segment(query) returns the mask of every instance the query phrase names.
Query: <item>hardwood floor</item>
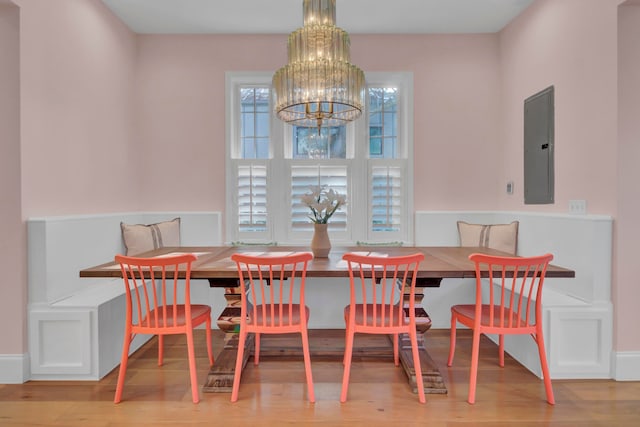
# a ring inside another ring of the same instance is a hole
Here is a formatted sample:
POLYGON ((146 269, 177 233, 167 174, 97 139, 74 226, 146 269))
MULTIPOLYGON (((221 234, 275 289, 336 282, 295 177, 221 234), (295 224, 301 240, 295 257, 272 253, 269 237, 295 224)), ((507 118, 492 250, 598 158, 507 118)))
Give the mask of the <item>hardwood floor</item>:
MULTIPOLYGON (((230 394, 202 393, 200 404, 191 403, 184 337, 166 337, 165 366, 157 367, 157 340, 152 340, 130 358, 122 404, 112 404, 117 376, 117 369, 98 382, 64 381, 34 381, 19 385, 0 385, 0 426, 84 426, 99 427, 171 425, 175 426, 226 425, 230 426, 323 425, 376 426, 380 425, 479 426, 634 426, 640 424, 640 382, 617 382, 610 380, 555 380, 553 384, 557 404, 553 406, 546 404, 543 382, 507 355, 504 369, 497 367, 497 346, 483 337, 476 405, 466 403, 470 352, 470 333, 459 331, 454 367, 447 369, 448 330, 433 330, 426 333, 426 346, 441 370, 448 387, 448 395, 427 395, 427 404, 421 405, 410 389, 402 369, 394 366, 391 360, 360 358, 353 361, 348 400, 344 405, 339 403, 342 369, 340 361, 321 357, 311 358, 317 403, 311 405, 307 399, 302 358, 262 358, 257 368, 250 359, 242 378, 239 401, 233 404, 229 402, 230 394)), ((199 378, 206 379, 207 363, 203 330, 196 333, 199 378)), ((312 331, 311 346, 322 346, 329 340, 342 339, 343 331, 312 331)), ((217 329, 214 333, 214 348, 216 355, 222 347, 222 334, 217 329)))

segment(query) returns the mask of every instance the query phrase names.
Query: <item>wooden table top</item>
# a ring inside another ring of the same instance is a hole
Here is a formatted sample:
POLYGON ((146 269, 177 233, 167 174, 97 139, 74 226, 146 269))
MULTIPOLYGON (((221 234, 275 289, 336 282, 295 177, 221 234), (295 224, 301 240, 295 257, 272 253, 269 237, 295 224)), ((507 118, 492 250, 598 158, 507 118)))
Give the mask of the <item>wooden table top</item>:
MULTIPOLYGON (((310 261, 307 271, 307 277, 348 277, 348 270, 346 264, 342 259, 342 255, 347 252, 366 252, 392 255, 404 255, 421 252, 425 255, 425 260, 421 263, 418 274, 418 278, 440 279, 445 278, 475 278, 474 264, 468 259, 470 254, 477 252, 498 255, 507 255, 504 253, 486 248, 470 247, 421 247, 405 246, 399 247, 383 246, 377 247, 345 246, 332 248, 328 258, 316 258, 310 261)), ((195 279, 237 279, 237 268, 230 258, 233 253, 240 252, 262 253, 267 252, 280 252, 284 253, 308 251, 308 247, 298 246, 255 246, 178 247, 167 247, 142 254, 139 256, 148 257, 177 253, 195 253, 199 258, 193 263, 191 277, 195 279)), ((113 261, 80 271, 80 277, 121 277, 121 272, 118 265, 113 261)), ((555 265, 549 265, 546 277, 565 278, 575 277, 575 271, 555 265)))

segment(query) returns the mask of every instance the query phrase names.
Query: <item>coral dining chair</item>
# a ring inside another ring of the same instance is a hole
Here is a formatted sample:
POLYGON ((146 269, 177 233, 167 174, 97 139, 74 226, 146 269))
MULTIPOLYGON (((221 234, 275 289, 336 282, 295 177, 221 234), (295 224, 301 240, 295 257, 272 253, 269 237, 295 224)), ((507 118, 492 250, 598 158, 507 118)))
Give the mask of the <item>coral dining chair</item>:
POLYGON ((528 257, 510 257, 494 256, 475 253, 468 258, 475 263, 476 285, 476 304, 452 305, 450 349, 448 361, 448 367, 452 366, 455 349, 456 327, 458 322, 473 329, 472 355, 468 396, 468 402, 473 404, 475 400, 478 366, 480 334, 497 334, 499 338, 499 365, 504 368, 504 335, 517 334, 530 334, 537 344, 548 404, 555 404, 546 356, 543 336, 542 313, 542 289, 548 264, 554 257, 550 254, 528 257), (482 281, 483 277, 488 278, 490 285, 487 290, 488 300, 483 303, 482 281))
POLYGON ((418 349, 415 313, 415 294, 416 276, 420 262, 425 259, 422 253, 400 256, 365 255, 354 253, 345 253, 342 258, 348 263, 350 287, 350 304, 345 307, 346 337, 343 380, 340 401, 345 402, 347 397, 355 333, 393 335, 394 364, 399 367, 399 334, 408 334, 410 339, 418 393, 420 404, 425 402, 423 381, 418 349), (409 293, 408 306, 405 306, 404 297, 408 289, 409 293))
POLYGON ((163 347, 164 335, 175 334, 186 334, 192 398, 194 403, 199 403, 199 397, 193 336, 193 328, 205 323, 208 358, 211 367, 214 362, 212 351, 211 324, 211 310, 210 305, 190 304, 190 282, 191 264, 197 257, 192 254, 179 254, 165 257, 143 258, 116 255, 115 261, 120 264, 126 293, 126 321, 122 355, 114 402, 119 404, 122 396, 129 353, 131 343, 137 334, 147 334, 158 335, 158 366, 163 364, 163 347), (185 272, 184 278, 178 278, 180 269, 185 272))
POLYGON ((260 353, 260 334, 275 334, 298 333, 301 335, 309 402, 315 402, 307 329, 310 309, 305 305, 305 283, 308 263, 314 256, 308 252, 297 252, 299 253, 254 255, 239 253, 232 254, 231 259, 236 262, 241 290, 241 311, 238 349, 234 374, 231 401, 236 402, 238 398, 241 375, 244 362, 244 352, 249 332, 254 334, 254 364, 258 366, 260 353))

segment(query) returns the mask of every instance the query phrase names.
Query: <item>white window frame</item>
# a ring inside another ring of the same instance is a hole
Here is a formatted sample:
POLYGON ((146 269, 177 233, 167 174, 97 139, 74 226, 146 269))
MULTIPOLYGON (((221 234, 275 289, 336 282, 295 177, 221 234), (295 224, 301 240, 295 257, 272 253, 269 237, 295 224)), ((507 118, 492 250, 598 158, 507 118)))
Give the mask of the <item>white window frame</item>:
MULTIPOLYGON (((368 158, 369 136, 368 110, 362 114, 366 119, 360 124, 364 127, 361 134, 366 144, 357 144, 357 147, 364 151, 356 153, 357 157, 366 161, 367 165, 363 168, 368 175, 363 178, 367 183, 367 189, 363 192, 367 197, 366 201, 367 211, 367 222, 363 224, 364 228, 357 234, 365 236, 362 240, 373 242, 384 242, 399 241, 412 245, 414 240, 413 213, 414 209, 413 198, 414 159, 413 152, 414 146, 413 123, 413 72, 365 72, 367 87, 397 87, 399 96, 398 111, 397 159, 390 159, 368 158), (373 165, 381 165, 400 166, 403 170, 403 200, 400 231, 373 231, 371 226, 372 222, 372 204, 373 196, 371 191, 372 181, 371 169, 373 165)), ((367 107, 370 102, 367 98, 367 107)))
POLYGON ((226 154, 225 169, 225 195, 226 239, 228 243, 240 241, 249 243, 260 242, 274 242, 274 228, 273 217, 274 203, 273 196, 276 192, 271 190, 273 181, 274 159, 278 157, 277 148, 271 141, 276 140, 281 140, 282 127, 272 114, 270 126, 271 140, 269 146, 269 159, 240 159, 240 115, 238 114, 240 105, 240 87, 253 86, 260 87, 271 86, 272 72, 226 72, 225 77, 225 112, 226 116, 225 143, 226 154), (260 232, 239 232, 238 218, 237 165, 250 163, 258 164, 267 166, 267 178, 269 182, 267 192, 268 227, 266 231, 260 232))
MULTIPOLYGON (((413 74, 408 72, 368 72, 366 76, 368 86, 398 86, 399 95, 398 114, 398 159, 369 159, 368 111, 366 107, 361 118, 347 126, 347 159, 333 159, 331 163, 347 165, 349 193, 348 198, 347 230, 343 231, 329 230, 333 244, 353 244, 358 241, 380 242, 401 241, 407 244, 413 244, 413 74), (371 167, 375 164, 400 165, 403 169, 403 199, 400 231, 372 231, 371 167), (358 218, 368 218, 359 222, 358 218)), ((249 161, 238 159, 240 146, 239 90, 240 86, 270 86, 273 72, 226 72, 226 110, 226 242, 276 242, 280 244, 305 245, 311 240, 312 232, 294 231, 291 226, 291 168, 293 164, 316 164, 318 161, 285 158, 285 148, 291 144, 290 127, 272 115, 271 123, 270 159, 250 160, 260 164, 266 164, 268 168, 268 213, 270 226, 266 232, 239 232, 237 205, 237 164, 249 161)))

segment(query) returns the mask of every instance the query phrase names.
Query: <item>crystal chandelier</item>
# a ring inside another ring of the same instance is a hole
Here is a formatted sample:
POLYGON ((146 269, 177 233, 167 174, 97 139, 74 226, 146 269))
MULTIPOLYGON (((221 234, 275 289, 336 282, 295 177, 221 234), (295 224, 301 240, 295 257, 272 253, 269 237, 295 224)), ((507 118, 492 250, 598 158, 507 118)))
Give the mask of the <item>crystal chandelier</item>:
POLYGON ((364 102, 365 78, 362 70, 350 62, 350 40, 347 32, 335 26, 335 0, 303 0, 303 26, 289 35, 288 42, 288 64, 279 69, 274 75, 272 80, 275 100, 275 112, 282 121, 298 126, 317 127, 320 134, 320 127, 338 126, 357 119, 362 113, 364 102))

